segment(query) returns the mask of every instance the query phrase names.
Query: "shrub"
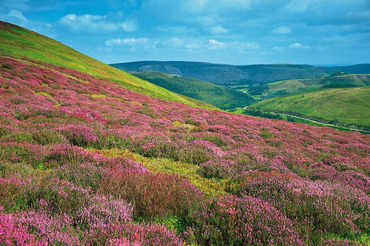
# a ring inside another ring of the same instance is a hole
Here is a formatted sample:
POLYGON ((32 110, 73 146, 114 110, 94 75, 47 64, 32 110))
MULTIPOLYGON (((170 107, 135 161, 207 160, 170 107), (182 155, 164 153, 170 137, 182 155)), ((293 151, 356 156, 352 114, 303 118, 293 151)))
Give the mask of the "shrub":
POLYGON ((245 194, 259 198, 269 202, 285 213, 288 218, 294 219, 298 226, 303 230, 306 226, 302 224, 307 218, 311 225, 312 231, 310 236, 313 240, 320 232, 327 233, 333 233, 344 236, 349 236, 361 232, 365 232, 369 231, 370 215, 370 199, 364 192, 349 186, 343 186, 343 184, 339 184, 322 181, 313 181, 301 178, 299 176, 290 174, 280 174, 276 172, 264 172, 252 171, 245 174, 244 179, 240 189, 240 194, 245 194))
POLYGON ((94 131, 90 128, 85 126, 75 125, 68 125, 68 126, 61 128, 59 128, 59 132, 66 137, 67 140, 74 145, 82 147, 87 147, 92 146, 97 143, 99 139, 98 138, 94 131))
POLYGON ((42 130, 34 131, 31 134, 33 139, 39 144, 43 145, 56 144, 65 144, 68 142, 64 136, 55 131, 47 129, 42 130))
POLYGON ((97 191, 100 186, 101 181, 104 171, 101 167, 98 167, 90 163, 76 163, 76 162, 57 167, 56 169, 52 169, 49 173, 49 177, 56 177, 63 180, 70 182, 77 186, 81 186, 86 189, 90 189, 93 191, 97 191))
POLYGON ((143 218, 147 220, 152 220, 157 217, 163 218, 169 216, 186 217, 193 203, 202 197, 201 192, 185 180, 176 175, 172 175, 160 173, 154 174, 147 172, 138 172, 137 170, 128 169, 124 170, 112 170, 108 172, 101 185, 100 193, 107 195, 111 195, 125 199, 134 205, 134 218, 143 218))
POLYGON ((236 175, 237 173, 237 162, 231 160, 221 158, 217 159, 211 160, 205 163, 201 164, 199 169, 196 172, 206 178, 218 178, 222 179, 232 177, 236 175))
POLYGON ((95 245, 109 245, 113 246, 124 245, 141 245, 160 246, 164 245, 173 246, 182 246, 186 243, 173 231, 169 231, 166 227, 162 225, 150 224, 119 224, 112 227, 106 229, 98 230, 90 234, 87 239, 88 243, 95 245))
POLYGON ((189 225, 185 234, 190 242, 202 245, 296 245, 302 245, 303 243, 300 238, 299 234, 294 228, 293 223, 280 212, 268 203, 256 198, 245 196, 242 198, 236 198, 229 195, 225 195, 214 201, 208 201, 195 208, 189 215, 188 221, 189 225))

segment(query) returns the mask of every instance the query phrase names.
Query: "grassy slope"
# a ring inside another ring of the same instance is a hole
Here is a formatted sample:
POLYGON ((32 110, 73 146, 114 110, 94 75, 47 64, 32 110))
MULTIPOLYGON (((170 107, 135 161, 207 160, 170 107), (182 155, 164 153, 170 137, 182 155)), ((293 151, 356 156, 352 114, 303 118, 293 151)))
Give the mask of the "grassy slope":
POLYGON ((276 96, 298 92, 304 90, 316 89, 324 87, 333 88, 355 87, 359 87, 366 86, 370 85, 370 75, 366 74, 351 74, 345 75, 331 77, 311 79, 307 79, 289 80, 281 81, 269 84, 269 90, 264 93, 264 97, 270 98, 276 96))
POLYGON ((85 55, 80 53, 73 49, 54 40, 26 29, 4 22, 0 22, 0 55, 22 58, 26 58, 71 69, 89 74, 93 76, 110 80, 121 84, 126 88, 130 90, 166 100, 182 102, 189 105, 215 109, 215 108, 202 102, 196 101, 182 96, 131 75, 120 70, 114 68, 85 55))
POLYGON ((192 78, 182 77, 175 75, 163 73, 152 71, 143 71, 139 72, 131 72, 131 74, 174 92, 203 101, 220 108, 225 109, 232 109, 238 107, 243 107, 251 104, 255 102, 253 98, 244 93, 238 92, 227 88, 222 86, 217 85, 207 82, 192 78))
POLYGON ((368 99, 370 96, 370 87, 362 87, 358 88, 329 89, 311 92, 304 92, 292 95, 283 96, 267 100, 254 105, 253 106, 260 109, 287 111, 320 118, 327 120, 337 120, 342 123, 360 125, 370 127, 370 110, 369 112, 370 105, 368 99))

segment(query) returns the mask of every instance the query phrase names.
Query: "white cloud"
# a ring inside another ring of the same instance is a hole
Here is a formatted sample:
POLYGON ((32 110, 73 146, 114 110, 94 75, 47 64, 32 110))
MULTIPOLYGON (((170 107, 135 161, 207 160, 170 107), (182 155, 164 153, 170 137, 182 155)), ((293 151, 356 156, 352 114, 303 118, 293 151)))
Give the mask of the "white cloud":
POLYGON ((284 48, 282 47, 276 47, 278 46, 271 48, 275 51, 279 51, 278 52, 284 51, 284 48))
POLYGON ((311 2, 313 1, 301 0, 293 0, 288 4, 286 5, 286 9, 292 12, 296 12, 301 13, 306 12, 310 5, 311 4, 315 4, 311 2))
POLYGON ((310 48, 310 46, 301 44, 299 43, 295 43, 290 45, 287 47, 297 49, 303 49, 301 48, 305 49, 310 48))
POLYGON ((27 18, 25 17, 21 11, 17 10, 11 10, 6 14, 0 14, 0 19, 22 26, 24 26, 29 22, 27 18))
POLYGON ((115 38, 117 39, 112 39, 105 41, 105 46, 108 48, 120 47, 124 47, 129 48, 130 51, 134 52, 138 51, 139 52, 143 52, 143 51, 147 52, 151 52, 156 50, 159 43, 159 41, 154 40, 147 38, 125 38, 123 39, 119 38, 115 38))
POLYGON ((207 43, 209 43, 209 47, 212 49, 225 49, 244 50, 255 50, 260 48, 260 46, 258 43, 252 42, 242 42, 238 41, 228 42, 220 42, 216 40, 212 39, 207 43))
POLYGON ((42 22, 29 20, 29 19, 25 17, 21 11, 12 9, 14 10, 10 10, 7 14, 0 14, 0 19, 4 21, 12 23, 39 33, 50 37, 54 37, 55 35, 53 28, 51 24, 42 22))
POLYGON ((183 46, 184 44, 184 40, 177 38, 173 38, 169 40, 165 43, 168 45, 173 46, 183 46))
POLYGON ((136 31, 137 27, 136 21, 132 20, 124 21, 125 22, 111 21, 109 20, 109 16, 105 15, 106 16, 90 15, 88 14, 82 15, 69 14, 59 19, 59 23, 63 25, 68 27, 71 31, 76 32, 100 33, 106 33, 115 32, 121 30, 127 32, 131 32, 136 31))
POLYGON ((105 41, 105 45, 108 46, 112 47, 113 46, 119 46, 126 45, 131 46, 144 45, 146 44, 151 40, 147 38, 127 38, 123 39, 117 38, 115 39, 113 39, 105 41))
POLYGON ((217 26, 216 26, 209 28, 210 32, 213 34, 217 35, 221 34, 225 34, 228 33, 228 30, 223 27, 219 25, 217 26))
POLYGON ((127 21, 121 24, 121 28, 122 27, 124 31, 129 32, 133 32, 137 30, 137 22, 134 20, 130 20, 128 21, 127 21))
POLYGON ((211 39, 213 40, 209 40, 209 44, 211 49, 216 49, 223 48, 225 46, 224 43, 220 42, 216 40, 211 39))
POLYGON ((273 29, 273 33, 283 34, 287 34, 291 32, 291 29, 289 27, 285 26, 279 26, 281 27, 276 27, 278 28, 273 29))

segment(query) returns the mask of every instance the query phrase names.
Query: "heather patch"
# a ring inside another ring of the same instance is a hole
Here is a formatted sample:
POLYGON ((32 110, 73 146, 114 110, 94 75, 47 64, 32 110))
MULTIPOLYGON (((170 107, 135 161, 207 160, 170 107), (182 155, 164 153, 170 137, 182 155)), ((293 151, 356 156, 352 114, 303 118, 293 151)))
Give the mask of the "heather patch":
POLYGON ((11 242, 15 244, 42 244, 77 245, 81 244, 112 245, 179 245, 194 243, 201 245, 321 245, 367 243, 369 233, 369 163, 370 137, 366 135, 281 121, 276 121, 196 108, 135 93, 112 82, 68 69, 30 61, 24 63, 10 58, 0 58, 5 67, 0 67, 0 218, 7 226, 0 236, 0 242, 11 242))

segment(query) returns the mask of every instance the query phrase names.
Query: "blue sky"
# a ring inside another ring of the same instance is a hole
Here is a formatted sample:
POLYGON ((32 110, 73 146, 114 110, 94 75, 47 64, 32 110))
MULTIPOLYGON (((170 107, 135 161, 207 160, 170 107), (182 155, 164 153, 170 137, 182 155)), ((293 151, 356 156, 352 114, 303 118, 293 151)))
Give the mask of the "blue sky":
POLYGON ((0 20, 19 25, 53 38, 81 52, 106 63, 113 63, 144 60, 170 60, 199 61, 228 64, 251 64, 288 63, 322 65, 333 65, 370 63, 370 0, 94 0, 90 1, 76 0, 0 0, 0 20))

